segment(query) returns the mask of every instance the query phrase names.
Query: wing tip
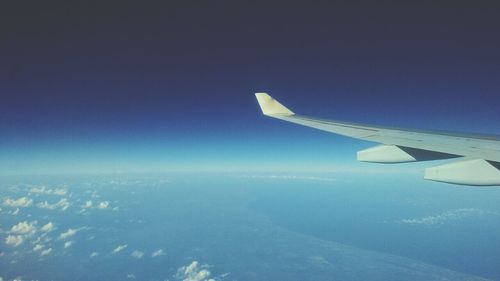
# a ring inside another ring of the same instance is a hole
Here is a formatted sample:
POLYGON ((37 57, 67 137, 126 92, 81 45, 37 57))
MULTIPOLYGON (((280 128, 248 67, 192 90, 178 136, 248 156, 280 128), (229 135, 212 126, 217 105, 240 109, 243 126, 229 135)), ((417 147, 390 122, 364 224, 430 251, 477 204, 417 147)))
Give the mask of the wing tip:
POLYGON ((273 98, 271 96, 264 92, 257 92, 259 93, 255 93, 257 100, 262 111, 264 115, 278 115, 285 116, 294 115, 294 113, 286 107, 273 98))

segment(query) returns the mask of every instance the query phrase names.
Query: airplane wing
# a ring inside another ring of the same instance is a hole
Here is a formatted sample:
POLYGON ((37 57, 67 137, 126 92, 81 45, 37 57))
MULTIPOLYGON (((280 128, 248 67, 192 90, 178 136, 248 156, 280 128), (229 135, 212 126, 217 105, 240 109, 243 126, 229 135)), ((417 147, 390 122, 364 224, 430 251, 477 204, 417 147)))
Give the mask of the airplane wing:
POLYGON ((486 186, 493 186, 500 185, 500 138, 495 136, 470 135, 454 134, 442 132, 411 130, 352 123, 321 119, 298 115, 293 112, 266 93, 255 93, 256 97, 264 115, 286 121, 345 136, 368 141, 379 143, 380 145, 357 152, 358 161, 382 163, 399 163, 458 158, 454 162, 426 169, 424 179, 463 185, 486 186))

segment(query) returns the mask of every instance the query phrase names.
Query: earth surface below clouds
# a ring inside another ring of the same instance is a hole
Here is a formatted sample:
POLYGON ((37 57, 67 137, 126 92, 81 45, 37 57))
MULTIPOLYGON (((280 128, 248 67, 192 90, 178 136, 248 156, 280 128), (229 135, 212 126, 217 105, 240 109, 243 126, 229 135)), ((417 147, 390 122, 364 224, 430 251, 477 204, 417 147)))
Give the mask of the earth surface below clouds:
POLYGON ((241 280, 500 280, 498 266, 500 225, 499 191, 492 189, 475 190, 422 183, 416 185, 401 181, 388 182, 386 178, 370 179, 360 183, 349 177, 342 178, 328 175, 207 175, 174 174, 160 175, 69 176, 4 178, 1 183, 0 244, 0 280, 241 280))

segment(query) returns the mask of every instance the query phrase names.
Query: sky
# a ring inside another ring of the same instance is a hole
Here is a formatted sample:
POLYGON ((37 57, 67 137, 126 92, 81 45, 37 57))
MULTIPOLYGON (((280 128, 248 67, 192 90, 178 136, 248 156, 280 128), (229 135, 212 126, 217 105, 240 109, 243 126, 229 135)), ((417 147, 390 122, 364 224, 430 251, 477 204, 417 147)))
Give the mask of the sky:
POLYGON ((498 35, 500 6, 494 2, 468 3, 424 1, 405 3, 397 1, 321 1, 294 3, 287 1, 152 1, 147 3, 134 1, 99 1, 69 2, 12 1, 0 4, 0 174, 116 172, 136 172, 186 170, 233 170, 308 169, 357 167, 355 152, 373 145, 262 117, 254 96, 255 92, 268 92, 295 112, 305 115, 388 126, 492 134, 499 135, 500 105, 500 39, 498 35))

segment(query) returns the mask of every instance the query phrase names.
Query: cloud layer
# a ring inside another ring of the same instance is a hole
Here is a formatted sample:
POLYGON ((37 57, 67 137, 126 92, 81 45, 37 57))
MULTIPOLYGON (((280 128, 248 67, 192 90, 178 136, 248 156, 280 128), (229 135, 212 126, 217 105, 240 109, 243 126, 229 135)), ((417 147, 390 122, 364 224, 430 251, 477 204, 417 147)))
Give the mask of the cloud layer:
POLYGON ((452 221, 457 221, 465 219, 471 217, 479 217, 488 214, 499 215, 496 213, 475 208, 462 208, 460 209, 450 210, 439 214, 418 218, 404 219, 397 221, 400 223, 412 225, 427 225, 425 226, 441 225, 447 222, 452 221))

